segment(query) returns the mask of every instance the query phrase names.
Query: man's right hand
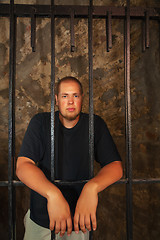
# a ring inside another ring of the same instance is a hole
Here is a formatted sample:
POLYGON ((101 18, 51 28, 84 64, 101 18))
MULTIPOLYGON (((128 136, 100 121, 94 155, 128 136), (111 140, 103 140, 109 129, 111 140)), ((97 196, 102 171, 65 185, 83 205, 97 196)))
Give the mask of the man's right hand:
POLYGON ((48 203, 47 205, 50 222, 50 230, 55 230, 55 234, 58 234, 60 231, 60 236, 62 236, 66 233, 64 232, 67 231, 67 235, 70 235, 72 231, 72 222, 71 217, 70 208, 67 201, 65 199, 60 191, 55 192, 57 193, 50 193, 47 199, 48 203))

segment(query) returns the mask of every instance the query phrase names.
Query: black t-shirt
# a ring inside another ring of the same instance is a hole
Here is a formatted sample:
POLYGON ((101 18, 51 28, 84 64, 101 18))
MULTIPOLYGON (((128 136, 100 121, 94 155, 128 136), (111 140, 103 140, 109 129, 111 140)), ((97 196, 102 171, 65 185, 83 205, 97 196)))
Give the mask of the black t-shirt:
MULTIPOLYGON (((80 114, 80 118, 77 124, 72 129, 65 128, 59 120, 59 113, 58 110, 55 114, 55 179, 59 180, 72 181, 85 180, 89 179, 89 118, 88 114, 82 113, 80 114)), ((25 134, 19 155, 25 157, 32 159, 43 172, 50 181, 51 173, 50 169, 51 163, 51 131, 50 133, 51 126, 50 113, 39 113, 32 118, 25 134)), ((98 116, 94 114, 94 156, 96 161, 99 162, 102 167, 114 161, 122 161, 107 127, 104 121, 98 116)), ((46 198, 31 190, 31 202, 30 200, 31 219, 41 226, 49 228, 49 219, 47 209, 47 202, 46 198)), ((73 215, 77 200, 82 189, 83 185, 84 184, 76 186, 69 186, 59 187, 69 204, 73 215)))

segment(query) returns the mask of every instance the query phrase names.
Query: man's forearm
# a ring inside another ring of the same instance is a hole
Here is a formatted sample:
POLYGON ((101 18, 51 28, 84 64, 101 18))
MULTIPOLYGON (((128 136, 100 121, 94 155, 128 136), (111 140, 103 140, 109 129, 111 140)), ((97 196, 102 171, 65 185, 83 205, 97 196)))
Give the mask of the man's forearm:
POLYGON ((118 162, 113 162, 107 165, 101 169, 97 175, 85 184, 83 188, 80 196, 77 202, 74 219, 74 228, 77 233, 79 230, 79 224, 81 229, 85 234, 86 231, 86 227, 90 232, 91 228, 91 222, 92 224, 93 230, 96 230, 97 225, 96 218, 96 212, 98 201, 98 193, 104 190, 104 189, 120 179, 122 176, 122 167, 121 162, 116 161, 118 162))
POLYGON ((48 198, 51 193, 57 194, 60 193, 60 190, 53 184, 49 181, 41 170, 41 169, 38 168, 32 160, 24 157, 19 157, 17 161, 17 165, 16 172, 17 177, 27 186, 38 193, 46 198, 48 198))
POLYGON ((68 204, 61 192, 56 186, 49 181, 41 170, 35 164, 33 160, 23 157, 19 158, 18 157, 17 164, 16 173, 19 179, 26 185, 30 188, 46 198, 47 200, 47 207, 50 223, 50 228, 51 230, 55 229, 55 232, 57 235, 60 231, 60 235, 63 236, 66 230, 67 230, 68 235, 70 235, 72 231, 72 223, 70 209, 68 204))
POLYGON ((120 179, 123 175, 122 165, 120 161, 115 161, 103 167, 95 177, 91 179, 88 183, 91 187, 91 184, 95 189, 97 193, 101 192, 102 191, 106 188, 120 179))

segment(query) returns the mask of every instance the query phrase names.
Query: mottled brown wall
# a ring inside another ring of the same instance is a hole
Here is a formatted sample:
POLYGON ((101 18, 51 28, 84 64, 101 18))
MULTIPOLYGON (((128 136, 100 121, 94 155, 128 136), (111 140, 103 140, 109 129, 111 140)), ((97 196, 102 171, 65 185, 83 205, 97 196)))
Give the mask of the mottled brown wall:
MULTIPOLYGON (((160 66, 159 25, 157 21, 150 21, 150 49, 147 49, 145 53, 142 53, 142 41, 141 28, 142 22, 139 20, 131 20, 131 88, 132 110, 132 135, 133 157, 133 178, 147 178, 160 177, 160 107, 159 109, 160 97, 159 93, 160 85, 160 66)), ((16 84, 16 156, 17 156, 25 131, 32 116, 38 112, 50 111, 50 66, 51 62, 50 33, 50 19, 37 19, 36 46, 36 52, 33 54, 30 46, 30 18, 17 18, 16 84)), ((93 53, 94 103, 95 113, 103 117, 107 124, 117 145, 125 168, 125 118, 124 95, 124 25, 123 20, 115 19, 112 21, 113 47, 110 52, 106 52, 105 20, 101 19, 93 19, 93 53)), ((84 100, 83 111, 88 112, 88 98, 89 94, 88 85, 88 26, 87 19, 75 19, 75 34, 76 52, 70 53, 70 28, 69 19, 56 19, 56 80, 67 75, 71 75, 79 78, 84 87, 84 100)), ((155 240, 159 239, 160 233, 160 207, 159 198, 160 188, 159 184, 140 184, 133 187, 134 240, 155 240)), ((114 185, 99 195, 98 220, 98 229, 95 234, 95 240, 126 240, 125 189, 125 185, 114 185)), ((9 19, 5 18, 0 18, 0 173, 0 180, 7 180, 8 142, 8 102, 9 70, 9 19)), ((24 187, 18 187, 16 192, 17 198, 16 202, 17 222, 17 239, 21 240, 23 235, 23 216, 29 205, 28 199, 29 193, 28 189, 24 187)), ((8 197, 7 192, 7 188, 3 187, 0 191, 1 212, 0 227, 0 232, 3 239, 7 239, 7 201, 8 197)), ((133 0, 130 5, 134 6, 149 7, 149 6, 160 7, 159 1, 133 0)), ((125 1, 120 0, 113 1, 98 0, 93 3, 99 5, 125 6, 125 1)), ((68 4, 79 4, 79 1, 69 1, 68 4)), ((32 3, 42 3, 42 1, 29 1, 32 3)), ((95 164, 95 173, 100 168, 95 164)), ((57 1, 55 2, 61 4, 65 1, 57 1)), ((83 5, 88 1, 80 1, 83 5)))

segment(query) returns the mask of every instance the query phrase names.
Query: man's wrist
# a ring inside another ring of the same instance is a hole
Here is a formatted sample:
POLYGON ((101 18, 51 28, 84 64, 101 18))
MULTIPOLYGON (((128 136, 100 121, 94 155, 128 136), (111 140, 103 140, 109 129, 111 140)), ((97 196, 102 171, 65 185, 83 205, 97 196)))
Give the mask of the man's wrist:
POLYGON ((98 183, 93 179, 92 179, 89 181, 88 182, 84 187, 88 189, 88 191, 91 191, 95 193, 96 194, 98 194, 98 183))
POLYGON ((46 199, 49 200, 49 199, 54 197, 55 198, 59 197, 61 195, 61 191, 55 186, 52 184, 52 185, 48 190, 46 193, 46 199))

